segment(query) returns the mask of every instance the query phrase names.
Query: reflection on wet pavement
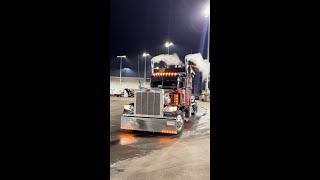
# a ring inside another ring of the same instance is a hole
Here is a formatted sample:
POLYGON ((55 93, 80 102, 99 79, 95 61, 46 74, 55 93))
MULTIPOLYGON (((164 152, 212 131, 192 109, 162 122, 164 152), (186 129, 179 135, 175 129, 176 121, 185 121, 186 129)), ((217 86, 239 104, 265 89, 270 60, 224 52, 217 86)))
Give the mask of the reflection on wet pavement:
POLYGON ((127 159, 148 154, 149 153, 154 150, 157 150, 171 145, 176 142, 179 136, 177 135, 170 135, 158 133, 154 133, 137 131, 134 131, 130 132, 120 132, 117 137, 119 138, 110 142, 110 163, 112 164, 118 161, 127 159))
POLYGON ((120 122, 119 120, 122 112, 121 109, 126 101, 122 100, 113 102, 113 107, 112 112, 115 112, 110 115, 110 141, 110 163, 112 164, 119 161, 140 156, 146 155, 155 150, 161 149, 172 145, 177 142, 181 139, 186 139, 200 136, 210 134, 210 116, 208 110, 204 108, 199 107, 199 110, 196 116, 190 118, 188 122, 185 123, 184 130, 180 135, 167 134, 139 131, 124 130, 120 130, 120 122))
POLYGON ((163 137, 159 138, 159 143, 162 144, 171 144, 176 141, 176 138, 170 138, 163 137))
POLYGON ((121 133, 119 136, 119 141, 120 139, 119 143, 122 145, 126 145, 136 142, 136 140, 133 134, 125 133, 121 133))

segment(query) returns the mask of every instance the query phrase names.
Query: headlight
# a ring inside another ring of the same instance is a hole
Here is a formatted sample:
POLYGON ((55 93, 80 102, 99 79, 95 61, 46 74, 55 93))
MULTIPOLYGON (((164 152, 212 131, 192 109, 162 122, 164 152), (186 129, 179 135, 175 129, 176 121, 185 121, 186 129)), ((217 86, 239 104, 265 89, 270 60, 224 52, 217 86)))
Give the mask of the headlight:
POLYGON ((177 111, 177 106, 166 106, 163 111, 166 112, 173 112, 177 111))
POLYGON ((164 97, 164 104, 166 105, 170 105, 171 101, 171 99, 169 93, 166 93, 164 97))
POLYGON ((124 110, 131 111, 133 111, 134 107, 131 105, 124 105, 124 110))

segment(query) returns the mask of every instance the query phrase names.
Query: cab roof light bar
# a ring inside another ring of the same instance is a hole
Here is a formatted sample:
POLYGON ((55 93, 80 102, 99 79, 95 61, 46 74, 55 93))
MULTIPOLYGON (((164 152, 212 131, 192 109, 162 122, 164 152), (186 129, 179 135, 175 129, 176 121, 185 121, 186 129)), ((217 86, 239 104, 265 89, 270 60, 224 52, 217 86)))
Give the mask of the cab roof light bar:
POLYGON ((169 76, 175 76, 178 74, 175 72, 166 72, 162 73, 154 73, 153 76, 156 77, 169 76))

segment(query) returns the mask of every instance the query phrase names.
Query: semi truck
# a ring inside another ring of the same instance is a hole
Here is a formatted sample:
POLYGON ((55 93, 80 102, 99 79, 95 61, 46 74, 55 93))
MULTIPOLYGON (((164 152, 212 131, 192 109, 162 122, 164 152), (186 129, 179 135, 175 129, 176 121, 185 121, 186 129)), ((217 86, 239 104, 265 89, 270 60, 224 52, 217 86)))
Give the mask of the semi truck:
POLYGON ((196 114, 198 108, 194 96, 192 95, 193 79, 195 75, 192 63, 185 59, 184 64, 179 65, 167 66, 159 68, 153 68, 153 63, 151 64, 152 70, 150 85, 150 88, 143 88, 139 89, 134 92, 134 103, 124 105, 123 115, 121 117, 121 129, 126 130, 131 130, 155 132, 163 133, 178 134, 182 132, 185 124, 190 118, 196 114))

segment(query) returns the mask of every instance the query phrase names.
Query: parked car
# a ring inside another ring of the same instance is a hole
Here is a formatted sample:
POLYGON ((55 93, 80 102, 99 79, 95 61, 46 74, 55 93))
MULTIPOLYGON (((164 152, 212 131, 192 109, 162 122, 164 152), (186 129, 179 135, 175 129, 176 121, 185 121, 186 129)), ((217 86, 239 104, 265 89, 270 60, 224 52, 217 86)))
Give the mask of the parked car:
POLYGON ((119 97, 123 97, 124 93, 123 91, 119 90, 114 90, 111 92, 110 90, 110 95, 113 96, 119 97))
POLYGON ((128 95, 128 97, 134 97, 134 89, 126 89, 128 88, 124 89, 127 93, 128 95))

